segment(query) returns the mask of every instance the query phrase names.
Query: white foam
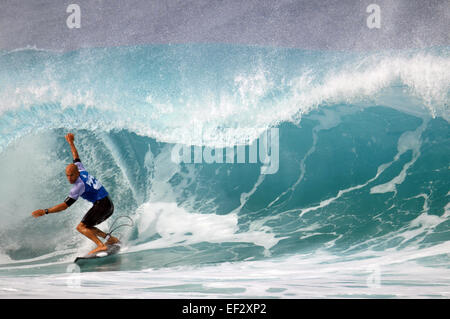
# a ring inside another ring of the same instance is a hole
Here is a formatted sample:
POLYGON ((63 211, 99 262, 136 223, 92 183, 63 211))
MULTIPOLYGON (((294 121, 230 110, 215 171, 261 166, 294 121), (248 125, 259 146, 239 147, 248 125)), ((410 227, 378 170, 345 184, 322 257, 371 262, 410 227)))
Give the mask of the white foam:
POLYGON ((397 148, 398 152, 394 158, 394 162, 399 160, 400 156, 406 152, 411 150, 413 154, 411 160, 405 164, 399 174, 390 181, 386 183, 372 187, 370 191, 371 194, 376 194, 383 193, 392 192, 396 193, 396 185, 402 184, 406 178, 408 169, 415 163, 420 155, 421 140, 421 136, 427 125, 427 121, 424 121, 414 132, 410 131, 403 133, 399 139, 397 148))
MULTIPOLYGON (((35 131, 41 128, 74 127, 107 131, 124 128, 141 135, 150 136, 164 142, 186 144, 191 143, 213 147, 226 147, 251 143, 266 129, 285 121, 297 122, 304 115, 321 106, 343 104, 355 104, 368 105, 381 104, 417 115, 440 116, 449 121, 448 97, 450 85, 450 58, 429 53, 403 54, 385 54, 347 59, 346 63, 334 65, 324 70, 321 64, 304 67, 290 79, 275 80, 281 74, 272 74, 268 67, 262 65, 246 73, 238 73, 222 86, 201 88, 186 86, 183 98, 159 98, 143 84, 144 96, 123 96, 117 93, 104 91, 105 87, 88 85, 90 80, 98 81, 93 74, 86 74, 77 90, 63 82, 58 82, 60 77, 56 66, 49 63, 41 77, 9 87, 5 86, 0 92, 0 116, 9 110, 25 112, 35 105, 45 105, 50 108, 47 112, 35 110, 29 117, 45 117, 45 121, 28 121, 28 130, 35 131), (210 138, 196 141, 197 129, 210 138), (317 73, 316 67, 322 68, 317 73)), ((16 137, 27 132, 15 129, 8 133, 16 137)), ((4 148, 12 139, 4 137, 1 141, 0 149, 4 148)))
POLYGON ((0 223, 0 229, 4 229, 12 224, 21 222, 25 219, 31 218, 32 211, 39 208, 43 198, 47 198, 52 192, 45 190, 39 194, 36 190, 42 185, 43 181, 49 179, 53 181, 52 177, 58 176, 63 171, 65 167, 62 161, 53 159, 51 155, 54 151, 55 137, 50 134, 42 134, 30 136, 12 145, 6 153, 0 153, 0 174, 2 177, 2 183, 0 183, 0 215, 2 220, 9 221, 0 223))
POLYGON ((0 252, 0 264, 3 264, 10 263, 12 260, 9 256, 0 252))
POLYGON ((437 296, 449 299, 450 271, 445 265, 429 267, 415 260, 445 254, 449 251, 450 243, 443 243, 428 248, 398 251, 364 252, 354 258, 345 258, 318 251, 313 254, 298 255, 260 260, 251 260, 200 266, 171 267, 138 271, 124 271, 69 273, 63 274, 14 277, 0 277, 0 287, 14 287, 14 289, 0 290, 0 296, 23 298, 37 297, 44 298, 128 298, 250 298, 260 297, 295 298, 376 298, 382 296, 398 298, 432 298, 437 296))
POLYGON ((235 242, 248 242, 269 249, 275 245, 278 241, 274 235, 265 231, 251 230, 244 232, 239 232, 238 221, 237 214, 232 213, 224 215, 208 214, 202 214, 193 212, 189 212, 175 203, 159 202, 149 202, 140 206, 138 210, 136 222, 139 240, 145 239, 157 234, 162 237, 152 241, 130 247, 128 251, 137 251, 169 247, 182 245, 183 246, 204 242, 214 243, 235 242))
POLYGON ((334 202, 345 194, 365 187, 378 179, 380 175, 394 163, 399 160, 402 155, 409 150, 413 151, 412 159, 404 165, 400 173, 390 181, 386 183, 372 187, 370 190, 370 194, 375 194, 391 192, 396 192, 396 185, 402 184, 407 175, 408 170, 417 160, 420 155, 421 139, 420 140, 421 135, 426 128, 428 121, 424 119, 423 123, 414 131, 409 131, 402 134, 399 139, 397 146, 398 151, 391 162, 385 163, 379 166, 376 175, 364 183, 341 190, 339 190, 337 195, 321 201, 318 205, 313 206, 301 209, 299 217, 301 217, 307 213, 327 206, 334 202))

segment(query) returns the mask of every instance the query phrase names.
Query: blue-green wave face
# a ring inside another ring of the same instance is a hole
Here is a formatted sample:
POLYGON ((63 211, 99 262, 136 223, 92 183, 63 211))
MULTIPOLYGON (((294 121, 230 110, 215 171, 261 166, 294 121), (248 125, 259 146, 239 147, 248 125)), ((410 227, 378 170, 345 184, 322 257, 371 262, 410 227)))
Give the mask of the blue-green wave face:
MULTIPOLYGON (((63 136, 70 131, 75 134, 78 150, 87 170, 99 179, 111 195, 116 208, 114 216, 128 215, 134 220, 134 226, 117 231, 127 245, 121 263, 122 270, 177 265, 195 265, 292 255, 328 253, 339 257, 422 258, 436 260, 447 254, 449 246, 449 143, 450 51, 448 47, 418 50, 357 53, 219 45, 161 45, 88 49, 65 53, 31 50, 2 52, 0 56, 0 192, 0 255, 3 264, 53 263, 70 258, 87 249, 89 243, 74 229, 90 205, 80 200, 63 213, 37 219, 30 216, 33 210, 52 206, 63 201, 70 189, 64 175, 65 165, 71 161, 71 154, 63 136), (188 160, 176 160, 181 150, 187 155, 188 160), (262 145, 269 145, 266 154, 262 145)), ((112 218, 99 227, 107 230, 112 218)))

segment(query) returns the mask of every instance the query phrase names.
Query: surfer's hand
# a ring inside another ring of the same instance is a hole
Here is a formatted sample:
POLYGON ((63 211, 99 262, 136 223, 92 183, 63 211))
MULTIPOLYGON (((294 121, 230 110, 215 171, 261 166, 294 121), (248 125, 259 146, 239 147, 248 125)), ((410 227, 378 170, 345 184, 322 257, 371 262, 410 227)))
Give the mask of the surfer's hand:
POLYGON ((72 133, 67 133, 69 134, 65 135, 65 138, 69 144, 72 144, 74 141, 74 134, 72 133))
POLYGON ((39 209, 37 210, 32 213, 32 216, 35 218, 37 218, 41 216, 45 215, 45 210, 41 209, 39 209))

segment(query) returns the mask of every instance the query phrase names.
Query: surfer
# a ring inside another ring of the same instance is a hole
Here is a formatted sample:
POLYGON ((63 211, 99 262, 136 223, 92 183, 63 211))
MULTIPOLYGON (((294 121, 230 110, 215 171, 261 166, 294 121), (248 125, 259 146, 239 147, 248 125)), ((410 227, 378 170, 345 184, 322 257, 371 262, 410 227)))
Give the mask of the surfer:
POLYGON ((120 242, 117 238, 94 227, 104 221, 112 215, 114 210, 114 206, 106 190, 98 180, 86 171, 80 159, 76 148, 74 144, 74 134, 68 133, 65 138, 70 146, 73 157, 73 163, 66 166, 66 175, 68 180, 73 186, 67 198, 62 203, 47 209, 40 209, 33 212, 32 216, 36 218, 51 213, 58 213, 68 208, 80 197, 93 203, 93 206, 90 208, 76 228, 79 232, 94 242, 98 246, 89 253, 90 254, 107 250, 107 245, 111 245, 120 242), (104 244, 99 238, 107 239, 104 244))

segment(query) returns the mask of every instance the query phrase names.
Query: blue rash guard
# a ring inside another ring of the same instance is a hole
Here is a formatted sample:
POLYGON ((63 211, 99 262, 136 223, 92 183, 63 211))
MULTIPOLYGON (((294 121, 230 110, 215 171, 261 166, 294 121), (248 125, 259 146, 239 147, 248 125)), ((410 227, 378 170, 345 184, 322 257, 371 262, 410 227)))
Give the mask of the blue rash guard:
POLYGON ((75 159, 74 163, 78 168, 80 175, 74 184, 69 194, 68 200, 71 204, 69 206, 81 196, 84 199, 94 203, 108 196, 108 192, 106 190, 98 180, 87 172, 79 159, 75 159))

